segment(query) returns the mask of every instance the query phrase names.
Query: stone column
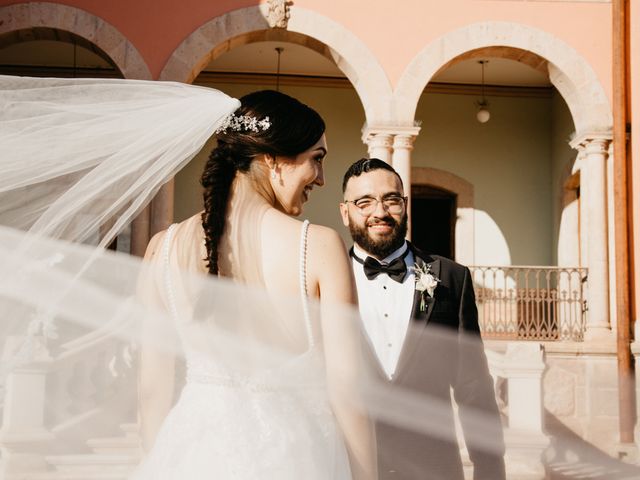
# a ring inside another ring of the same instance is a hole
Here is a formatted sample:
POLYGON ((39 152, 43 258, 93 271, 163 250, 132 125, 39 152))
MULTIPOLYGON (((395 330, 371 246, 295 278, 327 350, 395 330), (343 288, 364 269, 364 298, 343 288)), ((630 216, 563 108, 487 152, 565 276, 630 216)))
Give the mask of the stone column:
POLYGON ((133 256, 143 257, 150 239, 151 205, 147 205, 133 221, 131 227, 131 239, 130 252, 133 256))
POLYGON ((585 336, 585 340, 607 339, 612 338, 609 312, 609 282, 608 249, 607 199, 606 186, 606 160, 610 139, 600 136, 586 136, 571 145, 580 150, 583 155, 583 164, 581 170, 581 201, 585 204, 582 210, 586 215, 580 219, 584 226, 581 230, 581 235, 587 235, 586 256, 586 265, 588 269, 587 314, 587 322, 585 336))
POLYGON ((405 195, 409 197, 407 206, 408 222, 407 238, 411 240, 411 153, 415 136, 410 134, 398 134, 394 136, 392 161, 392 165, 402 180, 404 187, 405 195))
POLYGON ((156 196, 152 201, 151 206, 150 233, 150 237, 163 230, 169 227, 173 221, 174 211, 174 179, 171 179, 161 187, 156 196))

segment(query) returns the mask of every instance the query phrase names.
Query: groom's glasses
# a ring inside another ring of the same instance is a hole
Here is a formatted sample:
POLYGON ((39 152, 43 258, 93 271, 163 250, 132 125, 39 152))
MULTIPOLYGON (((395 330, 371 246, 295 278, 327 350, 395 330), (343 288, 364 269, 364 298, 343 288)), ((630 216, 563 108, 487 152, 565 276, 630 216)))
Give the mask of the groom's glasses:
POLYGON ((361 215, 365 216, 370 215, 376 210, 378 203, 382 203, 384 209, 391 214, 398 214, 402 213, 408 198, 398 195, 392 194, 380 199, 368 196, 363 197, 355 200, 345 200, 344 203, 352 203, 357 209, 361 215))

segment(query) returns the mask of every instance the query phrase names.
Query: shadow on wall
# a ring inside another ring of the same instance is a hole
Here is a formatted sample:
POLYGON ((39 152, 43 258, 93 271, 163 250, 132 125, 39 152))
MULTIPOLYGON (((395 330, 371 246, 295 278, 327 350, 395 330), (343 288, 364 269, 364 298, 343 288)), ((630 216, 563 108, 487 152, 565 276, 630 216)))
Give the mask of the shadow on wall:
POLYGON ((640 467, 626 463, 612 457, 580 437, 564 425, 556 416, 545 410, 546 433, 551 437, 551 442, 543 455, 547 479, 554 480, 569 480, 580 479, 603 480, 630 480, 640 478, 640 467))
POLYGON ((486 211, 474 209, 475 253, 474 265, 511 266, 511 255, 510 248, 502 231, 496 222, 486 211))

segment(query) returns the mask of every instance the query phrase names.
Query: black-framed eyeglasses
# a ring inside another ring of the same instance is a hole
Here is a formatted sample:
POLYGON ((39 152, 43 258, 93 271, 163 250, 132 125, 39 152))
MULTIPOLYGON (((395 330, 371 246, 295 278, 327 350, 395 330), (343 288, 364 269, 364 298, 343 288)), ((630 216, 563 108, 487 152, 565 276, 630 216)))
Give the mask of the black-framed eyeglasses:
POLYGON ((376 210, 378 203, 382 203, 384 209, 391 214, 401 214, 409 197, 397 195, 388 195, 381 199, 373 197, 367 196, 354 200, 344 200, 344 203, 352 203, 362 215, 370 215, 376 210))

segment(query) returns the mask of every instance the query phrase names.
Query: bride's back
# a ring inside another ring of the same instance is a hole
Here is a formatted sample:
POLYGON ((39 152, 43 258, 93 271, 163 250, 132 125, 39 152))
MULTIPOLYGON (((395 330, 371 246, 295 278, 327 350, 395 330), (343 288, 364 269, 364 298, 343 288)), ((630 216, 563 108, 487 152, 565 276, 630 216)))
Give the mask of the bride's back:
MULTIPOLYGON (((212 151, 202 176, 205 205, 202 221, 207 271, 212 274, 231 278, 240 283, 262 287, 276 298, 289 297, 299 308, 302 293, 316 298, 320 294, 317 256, 315 244, 322 236, 322 227, 312 227, 307 245, 303 240, 302 222, 291 217, 298 217, 313 188, 324 184, 323 161, 327 153, 324 122, 317 112, 293 98, 275 91, 260 91, 241 98, 241 107, 230 120, 229 126, 217 134, 218 146, 212 151), (303 287, 301 287, 301 270, 306 263, 303 287)), ((281 320, 283 331, 299 344, 301 339, 309 340, 299 310, 296 315, 283 315, 281 320)), ((344 257, 344 248, 340 245, 337 250, 344 257)))

